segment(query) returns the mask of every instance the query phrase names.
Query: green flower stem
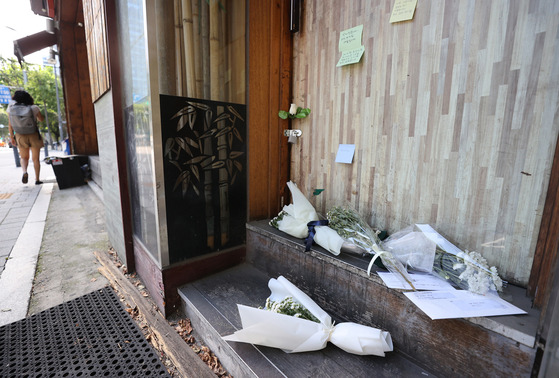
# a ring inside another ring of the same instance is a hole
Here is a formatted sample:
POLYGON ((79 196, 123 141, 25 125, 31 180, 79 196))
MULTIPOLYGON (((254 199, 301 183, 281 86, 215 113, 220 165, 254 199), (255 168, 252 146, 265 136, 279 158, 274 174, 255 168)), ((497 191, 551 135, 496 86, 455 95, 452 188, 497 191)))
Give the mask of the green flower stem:
POLYGON ((362 219, 358 213, 351 209, 347 209, 340 207, 334 207, 326 214, 329 221, 329 226, 337 232, 341 237, 349 242, 365 249, 369 254, 374 255, 383 252, 380 256, 380 259, 374 259, 374 264, 382 268, 398 274, 416 291, 407 272, 401 263, 395 259, 391 253, 382 250, 382 243, 376 232, 362 219))

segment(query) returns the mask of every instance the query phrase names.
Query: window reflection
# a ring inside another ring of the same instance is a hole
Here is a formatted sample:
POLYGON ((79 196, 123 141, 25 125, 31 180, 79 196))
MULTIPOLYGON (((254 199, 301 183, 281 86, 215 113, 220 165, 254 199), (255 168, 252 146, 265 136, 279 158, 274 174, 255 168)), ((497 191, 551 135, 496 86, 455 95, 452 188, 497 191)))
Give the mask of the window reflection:
POLYGON ((119 28, 123 93, 125 129, 128 149, 127 153, 133 224, 134 235, 140 240, 151 254, 157 259, 158 254, 157 243, 156 210, 152 137, 152 118, 149 93, 149 75, 146 50, 145 11, 142 0, 131 0, 126 2, 116 2, 119 15, 119 28))

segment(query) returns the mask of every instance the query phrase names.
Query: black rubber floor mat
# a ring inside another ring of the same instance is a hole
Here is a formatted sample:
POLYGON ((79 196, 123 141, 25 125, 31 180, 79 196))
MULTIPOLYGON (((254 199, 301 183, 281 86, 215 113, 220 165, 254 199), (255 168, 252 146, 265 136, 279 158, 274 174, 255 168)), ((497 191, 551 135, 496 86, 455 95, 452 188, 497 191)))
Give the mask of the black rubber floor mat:
POLYGON ((166 377, 170 376, 158 357, 157 353, 145 338, 140 329, 125 310, 117 296, 110 287, 106 287, 22 320, 0 327, 0 377, 86 377, 90 376, 111 377, 166 377))

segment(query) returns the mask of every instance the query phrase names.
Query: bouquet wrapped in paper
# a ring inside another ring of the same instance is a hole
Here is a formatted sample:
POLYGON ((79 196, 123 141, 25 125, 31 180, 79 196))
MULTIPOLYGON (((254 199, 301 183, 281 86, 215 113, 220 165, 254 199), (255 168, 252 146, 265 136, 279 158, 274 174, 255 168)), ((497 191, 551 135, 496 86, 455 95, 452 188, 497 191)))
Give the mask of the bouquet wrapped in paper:
POLYGON ((368 268, 369 275, 374 262, 380 267, 397 274, 401 279, 413 287, 411 279, 404 266, 392 254, 381 249, 381 242, 377 235, 355 211, 346 208, 336 207, 329 211, 327 220, 321 222, 313 206, 301 192, 292 181, 287 183, 292 195, 293 203, 285 206, 281 212, 275 218, 270 221, 270 225, 295 237, 302 238, 307 238, 307 251, 313 241, 335 255, 339 255, 341 251, 373 256, 368 268))
MULTIPOLYGON (((292 236, 299 238, 307 238, 309 235, 309 222, 320 224, 319 217, 312 205, 297 187, 295 183, 289 181, 287 185, 291 192, 293 201, 291 204, 284 206, 283 210, 274 218, 270 221, 270 225, 292 236)), ((335 255, 339 255, 343 241, 341 237, 336 232, 325 225, 316 225, 312 227, 313 231, 312 240, 335 255)))
POLYGON ((266 304, 266 309, 260 309, 241 305, 237 305, 242 323, 242 329, 223 338, 228 341, 242 342, 283 349, 287 353, 314 351, 322 349, 330 342, 347 352, 360 355, 368 355, 385 356, 385 353, 393 350, 392 340, 389 333, 378 329, 350 322, 334 325, 330 316, 317 305, 313 300, 285 278, 281 276, 276 279, 270 279, 268 286, 271 291, 271 295, 266 304))

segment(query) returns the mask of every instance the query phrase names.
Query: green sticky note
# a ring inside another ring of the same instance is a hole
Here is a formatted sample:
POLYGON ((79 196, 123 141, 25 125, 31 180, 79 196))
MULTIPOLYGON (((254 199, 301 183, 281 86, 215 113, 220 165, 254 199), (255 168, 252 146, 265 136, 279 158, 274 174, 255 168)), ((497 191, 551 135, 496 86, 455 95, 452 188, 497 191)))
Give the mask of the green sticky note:
POLYGON ((359 62, 365 50, 364 46, 362 44, 362 39, 363 25, 359 25, 350 29, 345 30, 340 33, 339 44, 339 50, 342 54, 336 66, 339 67, 345 65, 357 63, 359 62))
POLYGON ((364 46, 359 47, 359 48, 342 52, 342 55, 339 60, 336 66, 338 67, 350 64, 358 63, 360 60, 365 50, 364 46))
POLYGON ((349 29, 345 30, 340 33, 339 44, 339 51, 341 52, 349 50, 353 50, 362 46, 361 41, 363 28, 363 24, 349 29))

